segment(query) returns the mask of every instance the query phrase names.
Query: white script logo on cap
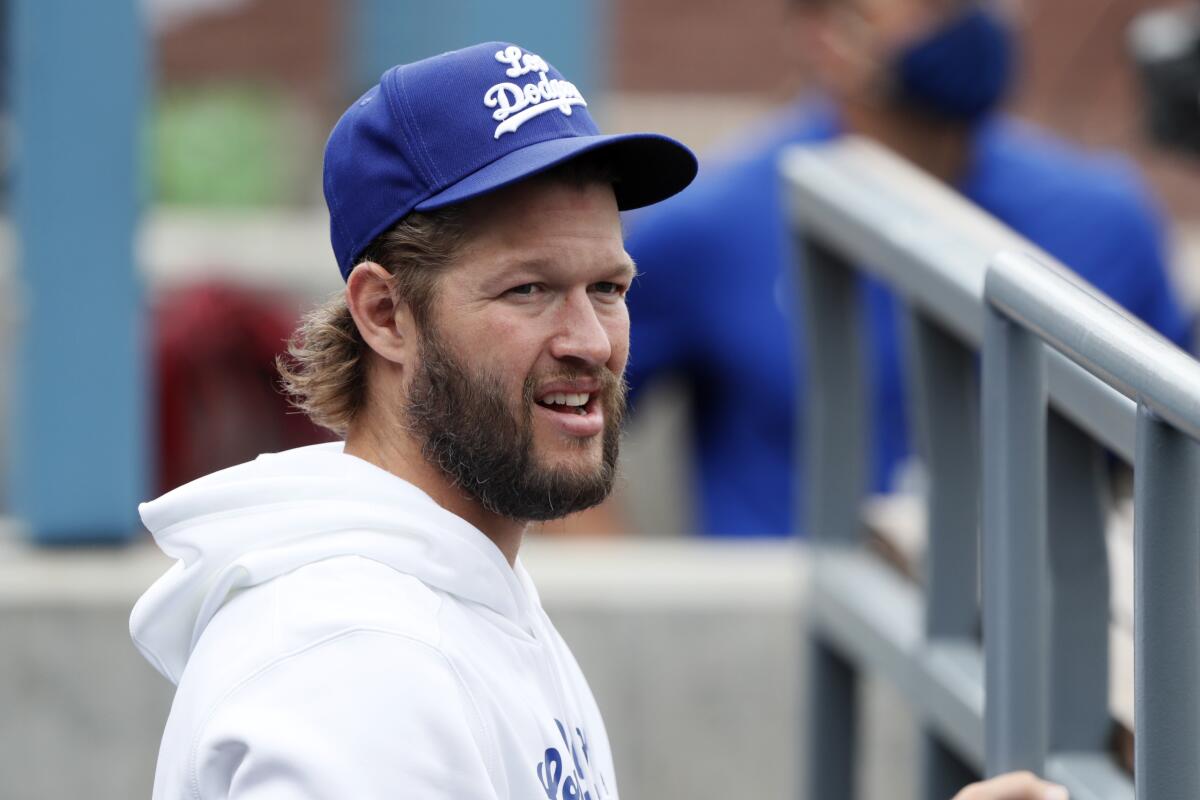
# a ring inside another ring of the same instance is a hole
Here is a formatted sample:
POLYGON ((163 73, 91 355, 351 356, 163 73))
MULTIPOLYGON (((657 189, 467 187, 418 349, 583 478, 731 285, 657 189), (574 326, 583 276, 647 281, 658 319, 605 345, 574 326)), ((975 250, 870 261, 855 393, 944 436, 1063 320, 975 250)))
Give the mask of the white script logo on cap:
POLYGON ((517 46, 510 46, 494 54, 496 60, 509 66, 504 73, 512 79, 531 73, 538 73, 540 79, 535 83, 527 83, 522 86, 512 82, 497 83, 488 89, 484 97, 486 107, 496 109, 491 115, 499 124, 495 129, 494 138, 499 139, 502 134, 516 131, 525 121, 553 109, 557 109, 567 116, 571 115, 573 106, 587 106, 586 102, 575 85, 565 80, 547 78, 547 73, 550 67, 541 57, 531 53, 523 53, 517 46))

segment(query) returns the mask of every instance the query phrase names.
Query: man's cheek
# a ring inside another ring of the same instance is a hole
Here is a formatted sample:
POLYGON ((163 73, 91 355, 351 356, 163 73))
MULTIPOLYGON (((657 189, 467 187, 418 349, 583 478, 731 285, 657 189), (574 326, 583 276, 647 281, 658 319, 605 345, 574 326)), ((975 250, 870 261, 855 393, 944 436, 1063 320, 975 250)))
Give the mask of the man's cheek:
POLYGON ((628 359, 630 350, 630 326, 627 309, 622 308, 622 317, 617 324, 610 329, 609 337, 612 355, 609 361, 609 369, 618 376, 623 375, 628 359))

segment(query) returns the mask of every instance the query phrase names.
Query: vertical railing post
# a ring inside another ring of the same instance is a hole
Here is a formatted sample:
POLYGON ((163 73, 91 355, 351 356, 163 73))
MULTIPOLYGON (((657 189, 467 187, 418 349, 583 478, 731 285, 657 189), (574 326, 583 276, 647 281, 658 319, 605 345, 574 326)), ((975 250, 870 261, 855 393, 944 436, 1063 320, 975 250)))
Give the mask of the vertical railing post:
POLYGON ((1048 652, 1048 595, 1046 561, 1046 385, 1044 344, 1032 333, 1008 321, 989 305, 985 307, 983 370, 983 619, 986 707, 985 711, 986 771, 990 775, 1017 769, 1043 771, 1047 746, 1048 652))
POLYGON ((866 400, 859 285, 856 273, 842 258, 820 244, 801 238, 803 264, 800 271, 804 327, 801 351, 807 355, 804 379, 806 396, 801 412, 801 454, 807 466, 802 487, 805 530, 814 542, 856 544, 861 538, 860 505, 866 485, 870 417, 866 412, 866 400))
POLYGON ((832 800, 852 800, 855 796, 855 763, 857 747, 857 704, 858 697, 857 674, 852 664, 821 639, 814 637, 809 642, 808 681, 807 760, 801 797, 810 800, 825 798, 832 800))
POLYGON ((1049 752, 1101 752, 1108 746, 1112 725, 1108 706, 1109 676, 1110 585, 1106 533, 1108 491, 1103 448, 1057 412, 1050 411, 1047 430, 1048 488, 1048 549, 1051 595, 1049 752))
MULTIPOLYGON (((972 641, 976 638, 978 622, 978 544, 980 476, 977 381, 974 352, 919 313, 910 312, 908 328, 912 370, 909 382, 914 432, 929 474, 927 554, 925 563, 926 607, 925 633, 929 641, 952 639, 972 641)), ((931 800, 946 800, 975 777, 973 769, 929 731, 922 733, 922 796, 931 800)))
POLYGON ((1141 800, 1192 800, 1200 796, 1200 697, 1196 685, 1200 670, 1200 446, 1139 404, 1135 472, 1135 795, 1141 800))
MULTIPOLYGON (((869 436, 864 382, 858 281, 853 269, 831 250, 799 236, 801 300, 805 325, 798 352, 807 354, 806 395, 798 429, 806 469, 796 471, 807 478, 796 494, 803 502, 805 530, 816 546, 853 546, 861 537, 859 506, 864 490, 869 436)), ((857 683, 854 667, 814 632, 810 639, 807 783, 804 796, 813 800, 851 800, 854 795, 854 767, 856 743, 857 683)))

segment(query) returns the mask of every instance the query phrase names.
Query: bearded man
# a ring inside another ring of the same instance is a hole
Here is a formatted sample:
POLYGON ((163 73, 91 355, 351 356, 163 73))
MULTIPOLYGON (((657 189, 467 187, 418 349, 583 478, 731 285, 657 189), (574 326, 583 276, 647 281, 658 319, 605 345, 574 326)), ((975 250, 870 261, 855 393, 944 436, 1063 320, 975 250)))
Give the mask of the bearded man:
POLYGON ((613 485, 629 340, 625 294, 636 271, 623 246, 618 210, 655 202, 684 188, 696 174, 696 160, 682 144, 658 135, 600 136, 577 89, 537 56, 507 43, 489 43, 394 68, 344 114, 326 145, 325 183, 334 249, 347 290, 308 317, 294 338, 283 380, 299 406, 346 441, 269 455, 197 480, 141 507, 143 519, 163 550, 180 561, 141 598, 130 620, 135 643, 178 688, 159 753, 155 799, 393 798, 606 800, 618 796, 610 748, 599 711, 580 669, 545 614, 517 554, 527 521, 557 518, 601 502, 613 485))
POLYGON ((334 253, 346 282, 346 292, 308 316, 294 337, 284 383, 300 408, 346 441, 269 455, 197 480, 141 507, 142 517, 163 550, 180 561, 141 598, 130 620, 135 643, 178 688, 160 751, 154 798, 616 798, 617 790, 607 737, 593 697, 575 661, 544 613, 517 553, 527 521, 557 518, 600 502, 612 487, 623 407, 629 322, 623 298, 636 271, 623 246, 618 210, 653 203, 687 186, 697 170, 692 152, 669 138, 647 134, 600 136, 578 89, 538 56, 508 43, 492 42, 394 68, 346 112, 328 140, 324 177, 334 253))

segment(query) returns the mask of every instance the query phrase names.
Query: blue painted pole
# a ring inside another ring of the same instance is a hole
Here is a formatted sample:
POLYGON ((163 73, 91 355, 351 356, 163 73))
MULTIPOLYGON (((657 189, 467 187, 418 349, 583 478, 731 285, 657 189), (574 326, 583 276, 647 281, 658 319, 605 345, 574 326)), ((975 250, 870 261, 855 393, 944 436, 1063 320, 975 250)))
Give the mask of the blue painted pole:
POLYGON ((134 260, 134 238, 141 202, 141 136, 147 79, 146 40, 136 0, 84 3, 61 0, 9 0, 15 149, 12 206, 18 246, 19 326, 11 391, 10 450, 6 473, 9 511, 27 525, 38 543, 116 542, 137 534, 136 502, 146 497, 148 414, 143 294, 134 260))
POLYGON ((544 57, 581 90, 586 99, 604 87, 602 60, 607 50, 606 3, 601 0, 522 0, 502 4, 491 0, 445 0, 436 3, 423 0, 356 0, 357 9, 350 33, 349 51, 353 60, 352 89, 358 93, 373 85, 388 67, 489 40, 512 41, 544 57))

